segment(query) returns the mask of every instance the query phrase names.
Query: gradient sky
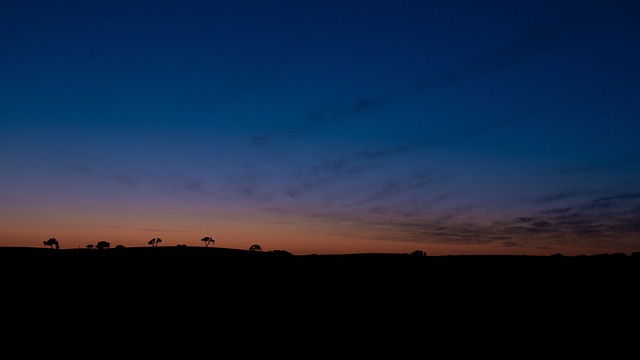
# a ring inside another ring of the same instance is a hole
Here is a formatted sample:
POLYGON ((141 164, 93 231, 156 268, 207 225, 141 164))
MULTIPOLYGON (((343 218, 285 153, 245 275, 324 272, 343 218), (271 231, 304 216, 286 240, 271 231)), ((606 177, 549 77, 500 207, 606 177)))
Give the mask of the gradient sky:
POLYGON ((573 255, 640 251, 640 3, 636 1, 456 1, 189 1, 53 1, 1 0, 0 11, 0 246, 40 246, 54 236, 63 248, 78 248, 103 240, 128 247, 145 246, 151 238, 161 237, 163 245, 205 246, 200 239, 211 235, 217 247, 246 249, 257 243, 265 250, 286 250, 294 254, 310 254, 426 251, 427 255, 478 254, 573 255))

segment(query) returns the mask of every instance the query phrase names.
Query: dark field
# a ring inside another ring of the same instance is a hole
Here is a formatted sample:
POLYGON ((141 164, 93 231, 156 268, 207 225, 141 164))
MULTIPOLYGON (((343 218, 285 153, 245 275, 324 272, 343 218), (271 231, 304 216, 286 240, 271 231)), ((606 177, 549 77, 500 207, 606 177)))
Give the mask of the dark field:
POLYGON ((39 311, 43 325, 52 326, 51 321, 72 323, 92 329, 97 323, 84 321, 100 319, 100 325, 147 332, 159 329, 164 335, 181 329, 194 332, 194 326, 211 326, 216 332, 259 333, 263 336, 275 336, 275 331, 290 340, 322 342, 325 336, 348 337, 355 334, 406 338, 410 344, 432 336, 478 336, 515 337, 536 334, 538 341, 559 341, 567 336, 605 336, 633 342, 640 333, 639 256, 622 254, 585 256, 416 256, 405 254, 292 255, 285 252, 258 252, 212 247, 150 247, 146 248, 92 249, 0 248, 0 263, 4 277, 4 305, 13 311, 39 311))

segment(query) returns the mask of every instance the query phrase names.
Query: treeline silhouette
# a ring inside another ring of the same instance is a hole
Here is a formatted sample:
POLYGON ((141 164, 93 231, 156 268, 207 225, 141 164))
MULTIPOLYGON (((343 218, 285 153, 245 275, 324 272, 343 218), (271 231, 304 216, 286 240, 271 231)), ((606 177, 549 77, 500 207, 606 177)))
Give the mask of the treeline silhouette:
POLYGON ((620 253, 583 256, 458 255, 430 256, 421 251, 403 254, 378 253, 331 255, 294 255, 284 250, 261 251, 208 246, 171 246, 121 247, 100 249, 0 248, 0 266, 5 277, 4 293, 18 294, 16 301, 26 294, 37 299, 46 299, 48 308, 67 309, 71 314, 82 306, 101 304, 116 318, 125 321, 124 315, 114 315, 112 311, 158 312, 173 319, 189 316, 212 318, 199 312, 211 307, 234 313, 258 312, 257 316, 269 323, 281 323, 302 329, 339 324, 364 331, 383 322, 392 327, 416 323, 460 334, 487 331, 487 327, 508 331, 542 331, 559 335, 565 331, 616 334, 622 338, 640 331, 640 296, 636 288, 640 273, 640 253, 624 254, 620 253))

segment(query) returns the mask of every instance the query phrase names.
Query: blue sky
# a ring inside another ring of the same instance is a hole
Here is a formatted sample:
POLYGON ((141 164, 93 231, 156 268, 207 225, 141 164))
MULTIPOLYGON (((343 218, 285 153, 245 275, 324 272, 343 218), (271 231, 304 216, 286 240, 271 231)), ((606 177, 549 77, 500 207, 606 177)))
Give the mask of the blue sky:
POLYGON ((297 253, 407 252, 418 248, 432 254, 584 254, 640 251, 640 69, 640 5, 634 1, 262 1, 186 1, 2 1, 0 14, 0 246, 39 246, 50 237, 57 237, 62 247, 81 247, 102 240, 127 246, 145 246, 149 238, 162 237, 163 245, 190 244, 201 246, 200 238, 211 235, 221 247, 246 248, 257 242, 264 249, 282 249, 297 253))

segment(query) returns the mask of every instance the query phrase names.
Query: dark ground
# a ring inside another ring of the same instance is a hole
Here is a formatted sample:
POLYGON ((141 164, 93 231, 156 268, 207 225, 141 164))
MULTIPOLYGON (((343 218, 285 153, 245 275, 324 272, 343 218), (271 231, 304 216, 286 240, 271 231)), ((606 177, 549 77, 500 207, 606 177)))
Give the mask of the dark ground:
POLYGON ((278 252, 259 252, 213 247, 160 247, 153 248, 91 249, 0 248, 0 269, 4 275, 3 300, 7 313, 40 314, 17 327, 40 325, 39 331, 60 331, 61 324, 91 331, 75 334, 80 337, 114 328, 146 337, 156 330, 164 336, 193 333, 194 338, 235 334, 242 337, 276 337, 285 342, 294 341, 297 345, 361 341, 366 338, 368 346, 403 339, 403 346, 438 346, 437 338, 454 338, 533 339, 532 343, 566 342, 592 338, 615 338, 619 345, 635 343, 640 335, 640 297, 639 293, 640 257, 621 254, 585 256, 415 256, 407 254, 294 255, 278 252))

